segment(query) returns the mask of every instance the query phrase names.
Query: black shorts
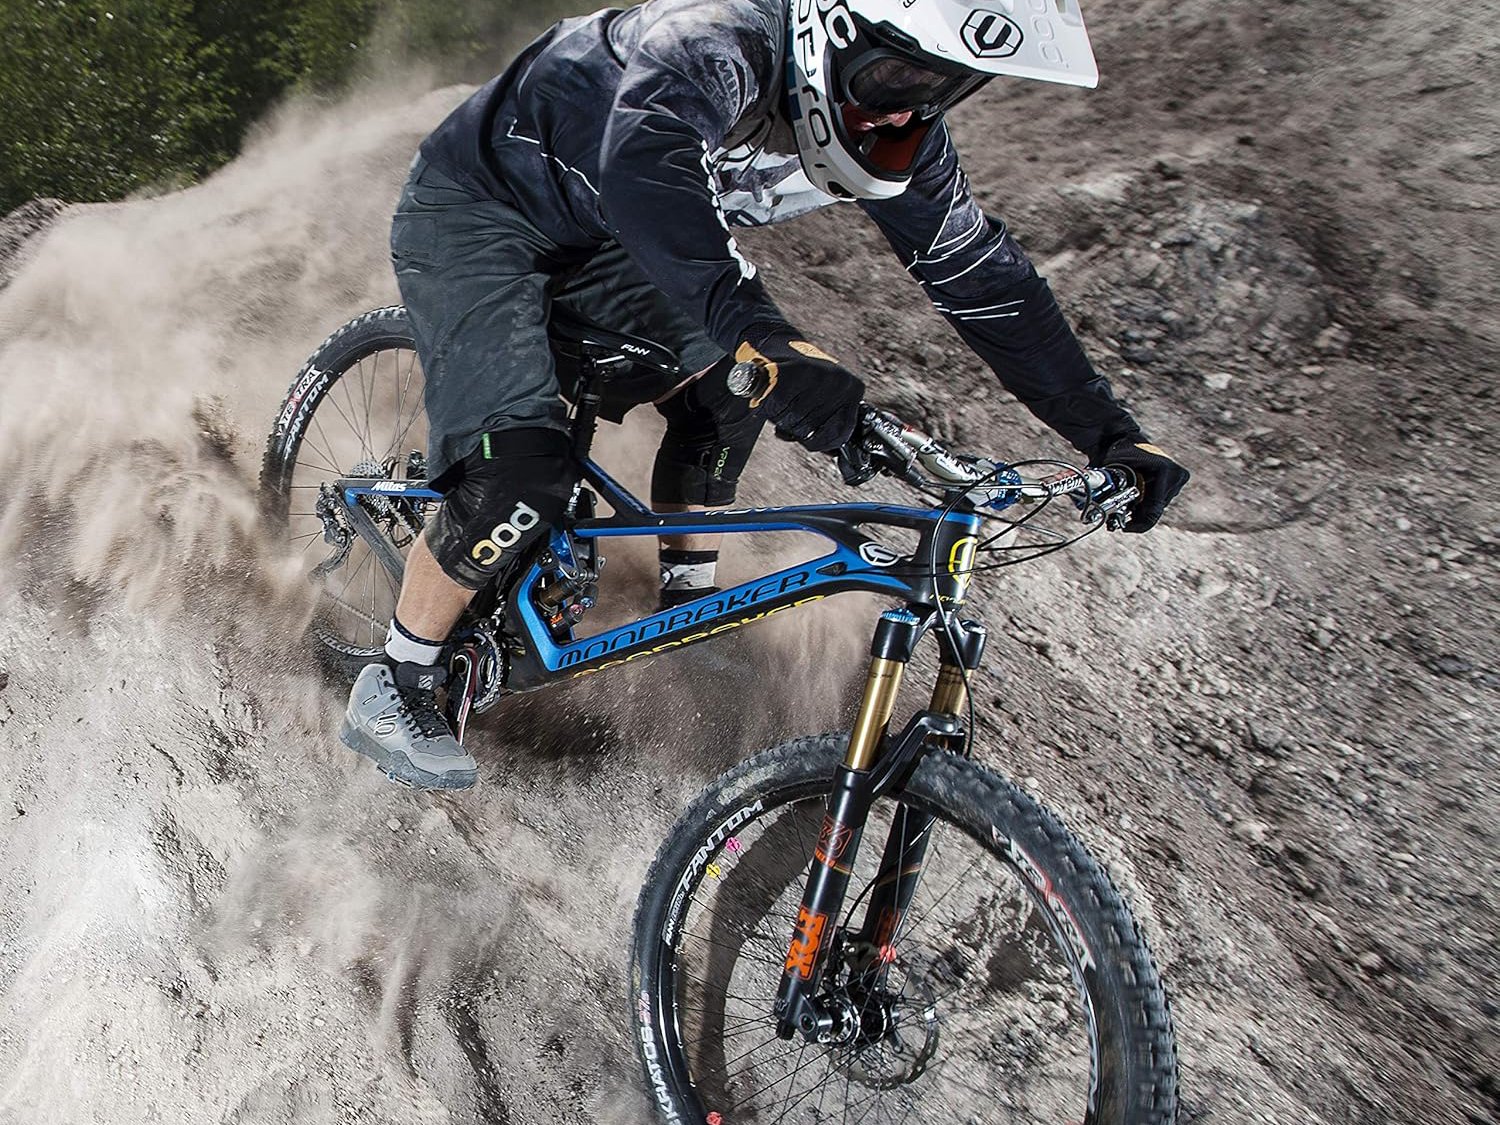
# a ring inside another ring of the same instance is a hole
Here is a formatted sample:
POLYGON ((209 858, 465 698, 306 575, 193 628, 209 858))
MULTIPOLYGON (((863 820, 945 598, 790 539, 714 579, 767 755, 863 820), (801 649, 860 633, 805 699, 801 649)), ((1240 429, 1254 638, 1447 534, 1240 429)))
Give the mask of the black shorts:
MULTIPOLYGON (((398 284, 413 325, 426 382, 425 401, 429 426, 429 474, 435 479, 476 449, 483 434, 516 429, 567 429, 564 389, 546 329, 552 303, 558 302, 603 327, 647 338, 676 352, 686 374, 704 370, 725 354, 692 318, 682 313, 649 281, 617 243, 582 248, 558 246, 508 202, 476 198, 421 157, 415 160, 392 224, 391 249, 398 284)), ((640 401, 652 401, 670 392, 674 381, 666 377, 660 385, 635 388, 640 401)))

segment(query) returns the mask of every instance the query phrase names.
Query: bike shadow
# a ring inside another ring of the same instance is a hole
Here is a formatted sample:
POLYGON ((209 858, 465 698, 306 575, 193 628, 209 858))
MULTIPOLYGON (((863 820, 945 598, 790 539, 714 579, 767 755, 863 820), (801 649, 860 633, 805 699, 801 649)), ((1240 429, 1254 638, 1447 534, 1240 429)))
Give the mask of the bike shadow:
POLYGON ((757 751, 801 735, 846 725, 863 667, 863 659, 813 666, 801 649, 817 631, 804 628, 768 628, 760 634, 731 635, 578 680, 550 690, 512 697, 472 723, 466 740, 487 780, 501 781, 519 772, 534 777, 540 769, 565 780, 585 781, 604 764, 647 767, 652 771, 702 783, 757 751))

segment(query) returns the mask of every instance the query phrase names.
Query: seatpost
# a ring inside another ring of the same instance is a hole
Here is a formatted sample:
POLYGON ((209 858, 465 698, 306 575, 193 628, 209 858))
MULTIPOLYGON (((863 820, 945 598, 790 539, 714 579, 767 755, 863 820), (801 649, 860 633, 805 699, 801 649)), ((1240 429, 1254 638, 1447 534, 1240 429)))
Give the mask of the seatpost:
POLYGON ((583 368, 579 378, 573 423, 573 454, 580 463, 588 458, 597 428, 597 420, 601 402, 599 387, 602 381, 598 363, 592 356, 585 356, 583 368))

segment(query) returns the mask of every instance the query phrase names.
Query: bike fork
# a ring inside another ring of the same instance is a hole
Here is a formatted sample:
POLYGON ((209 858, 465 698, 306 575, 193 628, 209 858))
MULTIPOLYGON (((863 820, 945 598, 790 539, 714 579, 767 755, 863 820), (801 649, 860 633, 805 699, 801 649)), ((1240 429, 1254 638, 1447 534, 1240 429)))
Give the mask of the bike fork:
MULTIPOLYGON (((778 1035, 787 1040, 799 1031, 808 1038, 836 1038, 853 1030, 840 1027, 841 1013, 824 1010, 815 1000, 823 970, 829 962, 828 944, 843 906, 870 805, 891 774, 875 770, 905 669, 925 627, 921 619, 908 610, 891 610, 881 616, 872 647, 872 660, 845 761, 838 768, 774 1007, 778 1035)), ((860 959, 879 969, 890 958, 891 940, 915 892, 927 846, 931 818, 900 805, 885 846, 876 885, 854 948, 871 950, 873 959, 861 953, 860 959)), ((977 665, 983 634, 976 626, 977 644, 964 646, 973 652, 944 656, 928 719, 938 716, 956 717, 964 698, 964 667, 977 665)), ((907 733, 913 739, 923 738, 915 724, 907 733)))
MULTIPOLYGON (((854 960, 853 970, 873 978, 882 977, 887 966, 894 962, 896 938, 921 878, 934 818, 900 803, 897 808, 888 834, 862 927, 849 944, 854 960)), ((964 665, 944 659, 940 666, 928 713, 957 719, 965 705, 967 694, 964 665)))

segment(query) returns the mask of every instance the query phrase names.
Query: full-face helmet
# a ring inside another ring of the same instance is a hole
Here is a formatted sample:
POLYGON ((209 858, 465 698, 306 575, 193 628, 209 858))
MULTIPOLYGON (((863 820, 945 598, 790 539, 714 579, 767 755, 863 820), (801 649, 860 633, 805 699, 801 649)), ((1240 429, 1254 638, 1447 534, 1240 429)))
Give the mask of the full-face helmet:
POLYGON ((951 0, 790 0, 787 68, 789 107, 802 167, 815 186, 839 198, 881 199, 899 195, 907 186, 918 147, 930 126, 942 113, 999 74, 1090 87, 1097 85, 1097 69, 1077 0, 990 0, 982 5, 951 0))

